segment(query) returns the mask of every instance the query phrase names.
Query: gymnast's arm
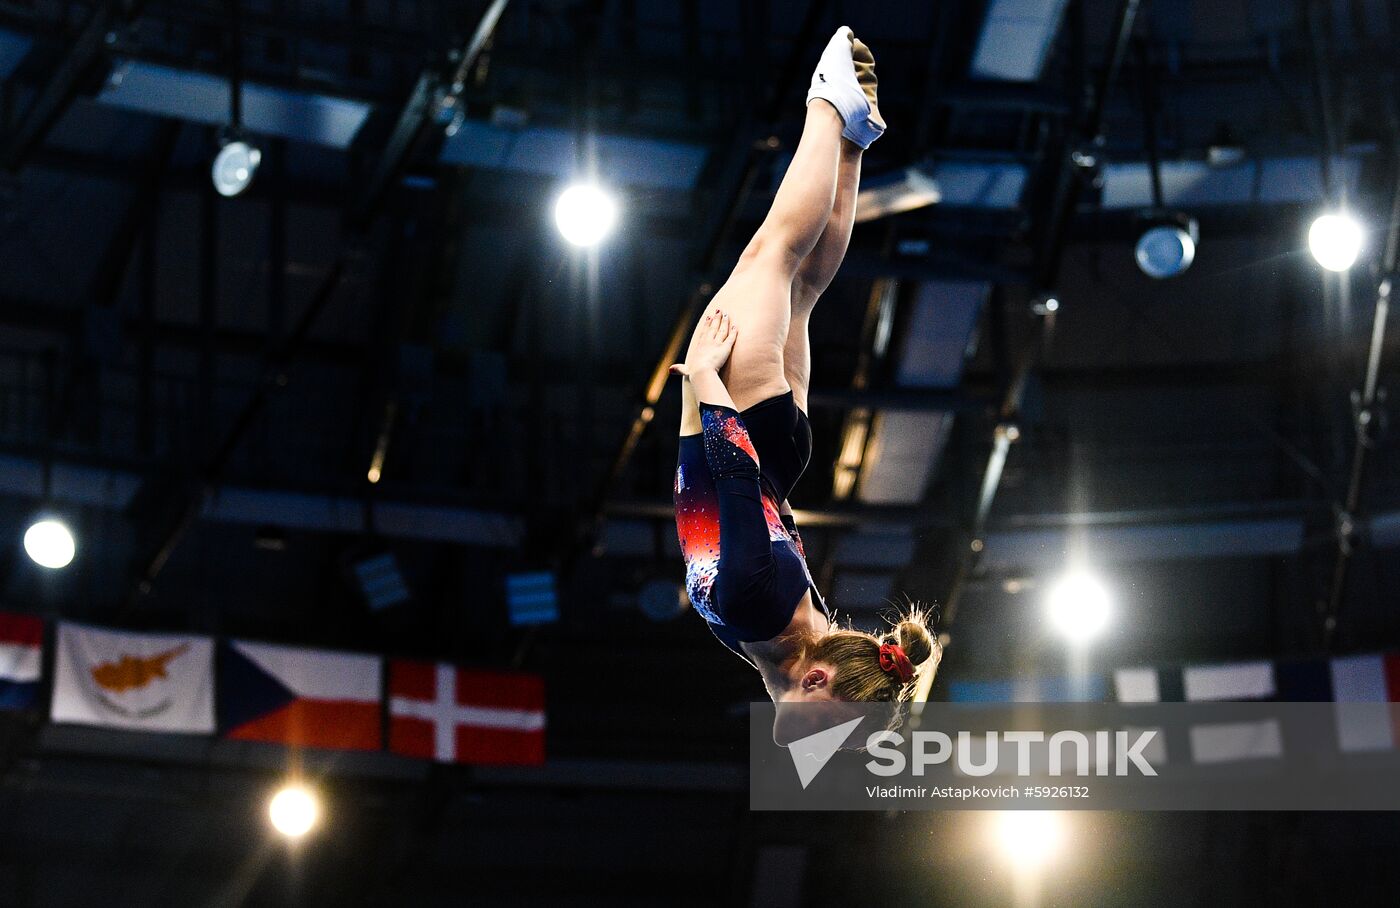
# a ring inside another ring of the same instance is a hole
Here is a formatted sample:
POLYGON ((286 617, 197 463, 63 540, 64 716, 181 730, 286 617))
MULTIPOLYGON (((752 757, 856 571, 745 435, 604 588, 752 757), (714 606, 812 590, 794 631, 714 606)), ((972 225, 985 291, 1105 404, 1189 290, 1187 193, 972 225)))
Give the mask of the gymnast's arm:
POLYGON ((779 602, 777 564, 770 539, 756 452, 742 420, 717 375, 701 373, 690 376, 699 399, 705 456, 715 487, 719 514, 720 559, 713 592, 716 604, 733 618, 748 623, 759 621, 779 602))
POLYGON ((705 457, 716 488, 719 509, 720 563, 715 582, 714 596, 719 607, 736 612, 762 607, 776 601, 777 570, 768 531, 760 482, 758 456, 731 396, 717 373, 728 357, 737 333, 727 317, 719 313, 699 328, 686 364, 672 368, 688 378, 697 401, 703 429, 705 457))

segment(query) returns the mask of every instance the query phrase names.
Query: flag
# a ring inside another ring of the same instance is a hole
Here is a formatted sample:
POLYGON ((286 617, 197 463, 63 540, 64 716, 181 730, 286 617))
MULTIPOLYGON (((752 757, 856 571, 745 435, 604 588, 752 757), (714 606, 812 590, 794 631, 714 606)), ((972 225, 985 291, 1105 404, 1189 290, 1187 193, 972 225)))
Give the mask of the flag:
POLYGON ((1331 660, 1331 680, 1335 699, 1339 702, 1400 702, 1400 652, 1339 657, 1331 660))
MULTIPOLYGON (((1276 719, 1249 722, 1204 723, 1192 726, 1190 736, 1192 759, 1198 763, 1213 763, 1255 759, 1276 758, 1282 755, 1281 729, 1276 719)), ((1183 672, 1184 691, 1187 701, 1244 701, 1273 699, 1277 690, 1274 665, 1267 660, 1202 666, 1187 666, 1183 672)))
POLYGON ((544 762, 544 679, 535 675, 467 670, 447 664, 392 659, 389 668, 389 747, 396 753, 443 762, 486 764, 540 764, 544 762))
POLYGON ((1337 703, 1337 728, 1339 749, 1346 753, 1391 749, 1400 739, 1396 726, 1400 710, 1391 705, 1400 700, 1400 653, 1345 656, 1331 660, 1331 685, 1337 703))
POLYGON ((220 726, 226 738, 345 750, 377 750, 382 746, 381 723, 381 659, 376 656, 342 653, 242 641, 227 641, 220 645, 218 698, 220 726))
POLYGON ((17 710, 30 707, 36 702, 41 674, 41 659, 43 628, 41 619, 31 616, 0 612, 0 709, 17 710))
POLYGON ((1275 694, 1274 666, 1266 660, 1248 662, 1186 667, 1183 673, 1184 690, 1187 701, 1241 701, 1271 699, 1275 694))
POLYGON ((1120 702, 1181 702, 1185 700, 1183 673, 1178 666, 1157 667, 1140 667, 1119 669, 1114 672, 1115 697, 1120 702))
POLYGON ((506 579, 507 604, 511 623, 517 626, 545 624, 557 621, 559 616, 554 574, 548 572, 527 573, 508 575, 506 579))
MULTIPOLYGON (((1276 689, 1273 665, 1267 661, 1179 667, 1173 666, 1124 668, 1113 672, 1115 698, 1122 703, 1143 703, 1224 700, 1255 700, 1273 698, 1276 689)), ((1166 740, 1159 734, 1161 751, 1153 756, 1164 759, 1167 752, 1189 751, 1194 762, 1209 763, 1276 757, 1281 753, 1281 732, 1276 722, 1270 720, 1259 723, 1209 723, 1193 725, 1184 740, 1166 740)))
POLYGON ((51 717, 53 721, 140 730, 207 734, 214 732, 213 685, 213 640, 205 637, 167 634, 141 634, 101 629, 63 622, 58 629, 51 717))

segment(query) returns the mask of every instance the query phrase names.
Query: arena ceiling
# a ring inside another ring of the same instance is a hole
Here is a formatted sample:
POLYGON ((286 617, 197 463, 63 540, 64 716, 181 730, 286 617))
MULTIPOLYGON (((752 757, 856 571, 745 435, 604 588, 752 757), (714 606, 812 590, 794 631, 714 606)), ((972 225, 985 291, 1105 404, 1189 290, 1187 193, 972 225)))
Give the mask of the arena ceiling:
MULTIPOLYGON (((907 193, 911 170, 937 183, 941 200, 858 225, 849 260, 812 321, 814 460, 792 496, 822 588, 859 625, 904 596, 942 606, 950 645, 939 682, 1062 672, 1062 654, 1047 643, 1035 593, 1076 554, 1094 552, 1111 578, 1121 615, 1093 667, 1374 650, 1400 642, 1393 592, 1400 528, 1400 461, 1392 435, 1368 433, 1358 508, 1345 502, 1358 442, 1351 393, 1362 385, 1387 217, 1396 188, 1396 11, 1390 4, 1084 0, 1026 5, 1044 20, 1007 26, 1001 4, 515 0, 456 86, 451 81, 488 3, 250 0, 243 10, 243 76, 260 92, 245 113, 266 154, 252 189, 234 200, 215 196, 208 177, 230 58, 228 6, 221 2, 76 3, 0 2, 0 494, 0 527, 19 528, 45 494, 75 515, 84 552, 74 571, 44 577, 12 548, 0 574, 4 607, 46 616, 531 668, 548 677, 552 775, 543 781, 366 767, 341 782, 360 821, 303 868, 259 859, 251 822, 233 807, 266 769, 243 756, 167 750, 139 756, 108 740, 7 723, 3 868, 20 904, 83 904, 81 892, 131 890, 127 901, 288 903, 377 854, 382 865, 342 881, 333 903, 455 903, 450 868, 471 868, 482 901, 637 901, 647 886, 670 886, 702 904, 748 897, 756 865, 807 868, 808 893, 854 893, 842 852, 957 834, 950 826, 796 824, 750 815, 732 773, 744 746, 741 704, 761 692, 690 614, 658 622, 641 611, 642 590, 678 590, 681 571, 669 506, 679 394, 652 381, 674 331, 727 269, 767 206, 797 135, 806 68, 818 38, 843 21, 876 50, 889 133, 865 158, 866 185, 907 193), (1154 282, 1132 260, 1148 179, 1152 135, 1168 202, 1200 220, 1200 252, 1186 275, 1154 282), (621 195, 622 229, 591 259, 558 240, 548 210, 563 179, 590 166, 621 195), (1315 267, 1303 237, 1330 190, 1374 225, 1365 266, 1339 279, 1315 267), (540 569, 558 576, 561 620, 543 628, 513 628, 505 604, 506 576, 540 569), (396 557, 411 600, 381 611, 365 605, 346 566, 382 550, 396 557), (683 834, 646 835, 660 813, 683 834), (1061 305, 1049 320, 1032 309, 1050 295, 1061 305), (381 448, 383 481, 365 480, 381 448)), ((1191 818, 1150 826, 1099 827, 1130 890, 1214 902, 1235 853, 1262 874, 1293 872, 1273 827, 1242 818, 1191 818), (1140 856, 1190 840, 1214 843, 1155 865, 1140 856), (1204 883, 1176 876, 1205 860, 1204 883)), ((955 880, 978 900, 998 900, 948 849, 892 856, 870 866, 955 880)), ((1393 330, 1382 345, 1380 387, 1394 384, 1400 345, 1393 330)), ((1327 852, 1327 824, 1301 819, 1290 834, 1327 852)), ((1116 903, 1087 890, 1069 903, 1116 903)))

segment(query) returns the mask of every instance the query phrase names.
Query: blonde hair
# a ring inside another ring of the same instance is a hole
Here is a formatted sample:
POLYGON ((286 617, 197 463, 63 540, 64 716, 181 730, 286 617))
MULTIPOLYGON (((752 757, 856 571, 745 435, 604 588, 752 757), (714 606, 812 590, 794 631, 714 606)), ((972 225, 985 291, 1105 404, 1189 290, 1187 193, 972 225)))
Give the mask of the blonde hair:
POLYGON ((836 669, 832 689, 833 697, 847 701, 871 701, 903 704, 912 698, 922 677, 927 673, 936 671, 942 656, 942 648, 929 630, 929 611, 911 602, 897 620, 886 619, 891 626, 883 635, 877 635, 833 624, 828 632, 804 642, 802 655, 807 661, 828 663, 836 669), (915 668, 915 675, 904 683, 897 672, 884 670, 881 665, 880 646, 887 643, 899 645, 915 668))

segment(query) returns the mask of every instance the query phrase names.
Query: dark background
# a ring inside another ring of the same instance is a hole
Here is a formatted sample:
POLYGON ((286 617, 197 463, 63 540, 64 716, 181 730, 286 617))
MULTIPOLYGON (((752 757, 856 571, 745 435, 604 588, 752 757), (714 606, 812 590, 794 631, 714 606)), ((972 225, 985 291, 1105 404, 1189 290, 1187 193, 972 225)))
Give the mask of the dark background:
MULTIPOLYGON (((252 189, 234 200, 215 196, 207 175, 225 113, 214 103, 179 111, 129 74, 158 65, 176 87, 232 70, 230 6, 208 0, 138 3, 0 2, 0 167, 0 524, 14 541, 0 558, 3 608, 112 626, 199 632, 536 670, 549 682, 549 764, 541 770, 435 768, 392 759, 304 758, 326 787, 331 815, 321 833, 290 851, 265 828, 262 801, 289 757, 280 751, 46 728, 36 715, 0 718, 0 905, 1010 904, 1013 878, 979 815, 766 815, 747 811, 744 704, 763 689, 692 614, 657 622, 638 607, 645 584, 677 596, 682 573, 668 506, 679 395, 646 393, 669 337, 726 271, 766 208, 798 134, 808 72, 831 30, 845 22, 875 50, 888 133, 864 158, 870 186, 918 164, 940 179, 944 202, 858 226, 849 259, 812 320, 814 460, 793 494, 814 572, 833 606, 862 626, 905 596, 941 606, 949 646, 933 698, 957 680, 1062 675, 1068 657, 1041 621, 1039 593, 1071 556, 1086 552, 1114 590, 1116 615, 1088 668, 1372 651, 1400 645, 1396 547, 1400 545, 1400 463, 1393 434, 1369 433, 1352 534, 1337 534, 1357 445, 1349 393, 1360 385, 1396 171, 1398 9, 1383 0, 1183 0, 986 3, 514 0, 456 87, 451 74, 487 4, 398 0, 250 0, 242 7, 240 69, 284 110, 300 92, 363 103, 369 116, 343 148, 303 118, 250 135, 265 155, 252 189), (1200 254, 1184 277, 1152 282, 1131 260, 1145 177, 1150 132, 1164 163, 1169 202, 1200 219, 1200 254), (594 168, 624 208, 618 231, 591 256, 564 246, 550 221, 553 196, 590 160, 570 136, 638 139, 602 148, 594 168), (1369 229, 1367 249, 1348 276, 1324 275, 1305 250, 1308 222, 1342 194, 1369 229), (67 571, 48 575, 25 559, 18 539, 46 489, 75 526, 80 556, 67 571), (536 629, 511 627, 504 578, 524 569, 557 572, 561 620, 536 629), (396 556, 411 600, 376 612, 360 598, 345 566, 384 549, 396 556), (1037 24, 1050 41, 1030 80, 987 78, 979 66, 1038 56, 1010 39, 1037 24), (976 506, 1000 422, 1019 428, 984 521, 976 506), (1047 292, 1061 301, 1049 343, 1029 304, 1047 292), (381 483, 365 482, 374 450, 387 445, 381 483), (496 124, 527 124, 505 151, 496 124), (636 446, 623 442, 653 401, 636 446)), ((1073 815, 1067 849, 1043 880, 1043 905, 1391 903, 1400 826, 1390 815, 1073 815)), ((1394 384, 1395 331, 1382 347, 1380 385, 1394 384)))

